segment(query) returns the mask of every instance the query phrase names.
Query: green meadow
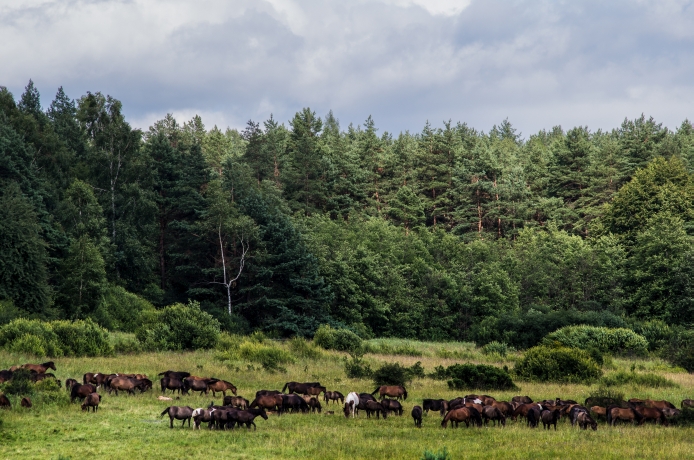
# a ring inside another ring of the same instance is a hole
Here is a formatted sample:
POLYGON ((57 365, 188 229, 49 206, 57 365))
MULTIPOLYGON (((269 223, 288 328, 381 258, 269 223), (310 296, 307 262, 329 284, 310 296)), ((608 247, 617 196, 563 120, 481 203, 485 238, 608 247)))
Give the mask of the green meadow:
MULTIPOLYGON (((438 412, 425 416, 422 429, 416 429, 409 414, 412 407, 428 397, 454 398, 462 393, 449 390, 446 382, 427 378, 415 379, 409 384, 404 416, 390 416, 385 420, 367 419, 364 413, 354 420, 345 418, 339 405, 323 403, 322 414, 270 415, 268 420, 256 419, 257 430, 210 431, 205 426, 200 430, 180 426, 180 421, 170 430, 168 417, 158 416, 169 405, 207 406, 210 402, 221 403, 221 396, 183 396, 172 401, 160 401, 157 373, 167 370, 186 370, 196 375, 213 376, 233 382, 241 395, 251 400, 258 389, 279 389, 288 381, 319 381, 330 390, 368 392, 376 389, 372 381, 346 378, 344 368, 346 354, 321 350, 312 359, 294 355, 294 361, 271 372, 255 362, 240 360, 220 360, 220 351, 144 353, 103 358, 59 358, 55 360, 58 379, 75 378, 80 380, 85 372, 146 373, 155 383, 154 390, 134 396, 104 394, 98 413, 83 412, 78 403, 70 404, 66 399, 50 404, 37 403, 30 409, 20 408, 18 398, 12 398, 13 408, 0 411, 0 458, 82 459, 97 456, 112 459, 158 458, 171 459, 200 457, 239 458, 420 459, 425 450, 440 451, 445 447, 453 458, 694 458, 694 428, 677 426, 664 427, 650 424, 638 427, 620 425, 612 429, 601 420, 597 431, 581 431, 562 419, 556 432, 527 428, 523 422, 508 421, 506 427, 442 429, 438 412)), ((363 358, 374 367, 383 362, 398 362, 409 366, 419 361, 428 373, 436 366, 465 362, 512 366, 519 355, 486 356, 469 343, 431 343, 381 339, 369 342, 371 352, 363 358)), ((694 397, 694 376, 654 358, 638 360, 615 358, 607 361, 604 369, 606 377, 620 372, 655 373, 673 382, 675 386, 652 388, 630 384, 610 387, 630 397, 666 399, 679 406, 681 399, 694 397)), ((508 400, 516 394, 528 395, 537 400, 561 397, 583 401, 598 385, 565 385, 516 382, 521 390, 512 392, 487 392, 499 399, 508 400)), ((39 360, 23 355, 0 352, 0 368, 39 360)), ((276 343, 276 347, 292 352, 287 343, 276 343)))

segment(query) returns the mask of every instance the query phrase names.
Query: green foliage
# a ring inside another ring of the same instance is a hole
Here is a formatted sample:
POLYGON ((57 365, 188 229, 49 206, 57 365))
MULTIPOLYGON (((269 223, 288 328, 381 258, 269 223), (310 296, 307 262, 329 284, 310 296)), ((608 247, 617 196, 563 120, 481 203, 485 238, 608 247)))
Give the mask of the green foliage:
POLYGON ((142 345, 132 333, 112 332, 109 334, 110 338, 110 342, 113 349, 116 354, 133 354, 141 352, 143 350, 142 345))
POLYGON ((35 393, 34 385, 30 378, 31 374, 28 369, 19 368, 13 374, 11 380, 2 385, 2 390, 3 392, 10 395, 23 396, 33 396, 35 393))
POLYGON ((227 334, 222 334, 217 344, 217 349, 221 351, 215 355, 217 360, 231 362, 241 360, 262 364, 263 368, 269 371, 283 370, 281 365, 296 362, 291 352, 279 347, 271 341, 267 339, 261 333, 254 336, 246 337, 234 336, 227 334))
POLYGON ((368 363, 366 363, 361 357, 353 356, 349 359, 345 359, 345 372, 348 378, 356 378, 360 379, 372 377, 373 375, 373 371, 368 363))
POLYGON ((675 334, 675 330, 662 320, 650 320, 645 322, 637 321, 632 321, 630 324, 630 328, 635 332, 643 336, 648 342, 649 351, 653 351, 660 350, 666 347, 675 334))
POLYGON ((694 330, 686 330, 674 335, 669 344, 664 354, 664 358, 674 365, 684 368, 689 372, 694 372, 694 330))
POLYGON ((640 386, 650 388, 676 388, 680 386, 666 378, 656 374, 650 373, 625 372, 621 371, 616 373, 605 375, 599 380, 600 384, 606 387, 610 387, 628 385, 640 386))
POLYGON ((61 344, 61 348, 66 356, 107 356, 113 354, 113 349, 110 343, 108 332, 89 319, 85 320, 69 321, 55 321, 51 323, 52 328, 61 344))
POLYGON ((152 312, 155 310, 153 305, 143 298, 135 294, 129 292, 124 288, 120 286, 110 285, 105 290, 102 302, 100 306, 94 315, 94 319, 100 324, 110 330, 129 332, 135 332, 142 322, 142 317, 145 312, 152 312))
POLYGON ((296 337, 289 340, 289 348, 292 353, 296 356, 300 358, 304 358, 314 360, 319 359, 323 357, 323 353, 318 349, 310 342, 302 338, 296 337))
POLYGON ((519 379, 531 381, 571 383, 581 383, 586 384, 596 380, 603 374, 598 365, 587 352, 578 349, 562 347, 555 348, 543 346, 537 346, 526 351, 522 359, 516 363, 513 372, 519 379))
POLYGON ((614 389, 601 385, 595 390, 591 392, 589 396, 592 400, 591 404, 606 407, 610 405, 615 404, 621 407, 628 407, 624 397, 624 393, 614 389))
POLYGON ((543 340, 543 344, 550 345, 556 342, 566 347, 581 349, 587 349, 594 348, 604 353, 627 353, 642 356, 646 354, 648 350, 648 341, 642 336, 629 329, 623 328, 612 328, 598 327, 582 325, 564 327, 549 334, 543 340))
MULTIPOLYGON (((376 385, 406 385, 407 382, 411 381, 414 376, 414 374, 411 369, 398 363, 385 363, 374 371, 371 377, 376 385)), ((418 368, 415 372, 419 372, 418 368)))
POLYGON ((55 357, 62 356, 64 352, 58 336, 53 330, 50 323, 37 320, 30 320, 19 318, 5 325, 0 328, 0 347, 19 353, 29 353, 36 356, 46 356, 55 357))
POLYGON ((399 344, 393 345, 380 341, 373 341, 371 342, 364 342, 363 347, 364 353, 409 356, 418 357, 422 356, 422 352, 411 345, 405 344, 399 344))
POLYGON ((136 332, 137 339, 141 342, 146 349, 165 350, 181 350, 214 348, 219 338, 220 332, 220 323, 209 314, 201 310, 198 302, 191 302, 187 304, 175 304, 149 315, 144 319, 144 323, 136 332))
POLYGON ((488 355, 497 355, 502 357, 506 357, 509 351, 513 351, 513 348, 510 348, 506 343, 494 341, 483 346, 481 350, 483 354, 488 355))
POLYGON ((427 449, 424 452, 420 460, 450 460, 451 457, 446 447, 445 446, 442 450, 438 451, 431 451, 427 449))
POLYGON ((317 330, 313 338, 314 343, 324 349, 342 351, 357 355, 363 354, 363 344, 362 340, 357 334, 347 329, 339 328, 335 329, 328 325, 321 325, 317 330))
POLYGON ((440 380, 448 380, 448 384, 449 388, 457 390, 471 390, 475 389, 484 390, 512 390, 517 388, 513 382, 509 373, 504 369, 488 365, 462 364, 455 364, 446 368, 442 366, 437 366, 431 376, 432 378, 440 380))

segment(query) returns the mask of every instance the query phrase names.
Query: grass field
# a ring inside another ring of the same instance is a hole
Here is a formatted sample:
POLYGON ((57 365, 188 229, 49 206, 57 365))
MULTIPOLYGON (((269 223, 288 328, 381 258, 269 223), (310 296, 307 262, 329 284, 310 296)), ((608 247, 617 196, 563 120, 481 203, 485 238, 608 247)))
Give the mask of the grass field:
MULTIPOLYGON (((420 459, 425 449, 436 451, 446 447, 452 458, 694 458, 694 427, 629 426, 607 427, 603 421, 596 432, 572 429, 567 421, 560 422, 558 431, 531 430, 522 423, 509 422, 505 428, 441 429, 439 414, 425 416, 422 429, 416 429, 409 414, 412 407, 426 397, 453 398, 461 393, 448 390, 445 382, 426 378, 414 380, 409 387, 404 417, 391 416, 386 420, 367 419, 363 413, 358 419, 345 419, 338 405, 323 406, 323 414, 270 416, 268 420, 256 419, 258 430, 210 431, 176 427, 169 430, 169 420, 158 416, 168 405, 206 406, 214 399, 210 396, 185 396, 174 402, 157 401, 158 390, 136 396, 105 394, 98 413, 82 413, 79 404, 64 403, 23 409, 13 400, 13 409, 0 412, 0 458, 91 458, 98 456, 113 459, 217 457, 222 458, 370 458, 420 459), (327 410, 335 410, 335 415, 326 414, 327 410)), ((250 400, 257 389, 280 389, 286 381, 319 381, 331 390, 369 392, 376 388, 371 381, 346 379, 343 367, 344 354, 324 351, 318 359, 297 358, 294 363, 285 365, 286 372, 268 372, 255 363, 245 362, 224 363, 215 358, 216 351, 183 353, 148 353, 107 358, 56 358, 58 379, 80 378, 86 372, 141 372, 152 377, 165 369, 186 370, 197 375, 215 376, 233 382, 241 394, 250 400)), ((447 366, 457 362, 477 362, 513 366, 514 355, 507 358, 483 356, 469 344, 440 344, 381 340, 374 343, 374 349, 384 343, 393 350, 402 345, 422 356, 369 354, 364 358, 375 366, 379 361, 398 362, 408 365, 420 361, 428 373, 437 365, 447 366)), ((618 387, 628 397, 667 399, 678 405, 682 399, 694 397, 694 376, 672 368, 662 361, 613 359, 607 372, 631 370, 655 372, 677 383, 675 388, 618 387)), ((583 385, 558 385, 517 382, 521 389, 517 392, 491 392, 498 399, 508 399, 515 394, 528 394, 536 400, 559 397, 583 400, 595 387, 583 385)), ((1 352, 0 368, 38 360, 1 352)), ((214 402, 222 403, 219 395, 214 402)))

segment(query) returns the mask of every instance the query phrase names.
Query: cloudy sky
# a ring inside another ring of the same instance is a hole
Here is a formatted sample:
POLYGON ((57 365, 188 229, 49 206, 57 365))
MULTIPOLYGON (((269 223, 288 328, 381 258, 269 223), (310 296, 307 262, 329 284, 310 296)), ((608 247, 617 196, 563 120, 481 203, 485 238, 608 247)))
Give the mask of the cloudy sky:
POLYGON ((566 129, 578 125, 607 129, 617 127, 625 117, 650 116, 674 129, 686 118, 694 119, 694 6, 691 1, 663 0, 558 1, 472 0, 91 0, 3 0, 0 4, 0 82, 18 97, 31 77, 40 91, 46 107, 61 84, 73 99, 89 91, 101 91, 121 100, 130 123, 143 129, 169 112, 184 121, 199 113, 207 126, 242 128, 248 119, 262 121, 272 114, 284 122, 306 105, 323 116, 331 108, 345 128, 349 122, 360 124, 371 114, 382 131, 420 131, 427 119, 436 126, 451 118, 485 131, 507 117, 525 135, 560 124, 566 129))

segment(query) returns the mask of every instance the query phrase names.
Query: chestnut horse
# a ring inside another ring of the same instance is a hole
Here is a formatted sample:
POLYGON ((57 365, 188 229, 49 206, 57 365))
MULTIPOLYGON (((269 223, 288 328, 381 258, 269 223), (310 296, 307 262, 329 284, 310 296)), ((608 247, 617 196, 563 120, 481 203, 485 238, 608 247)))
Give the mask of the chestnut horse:
POLYGON ((326 391, 324 394, 324 400, 327 404, 331 401, 335 402, 340 401, 340 403, 344 403, 344 398, 343 394, 337 391, 326 391))
POLYGON ((451 422, 451 429, 455 425, 456 429, 460 422, 464 422, 468 428, 471 421, 481 426, 482 423, 480 414, 473 408, 466 407, 462 407, 457 409, 452 410, 447 413, 441 423, 442 428, 446 428, 449 421, 451 422))
POLYGON ((231 391, 235 396, 237 393, 237 389, 232 383, 223 380, 219 380, 215 382, 208 385, 209 390, 212 390, 213 394, 213 397, 216 397, 216 392, 222 392, 224 397, 226 395, 226 390, 231 391))
POLYGON ((617 420, 621 420, 626 422, 630 421, 640 425, 642 423, 643 417, 639 412, 631 408, 624 409, 617 406, 610 406, 606 409, 607 415, 607 423, 614 427, 617 420))
POLYGON ((375 389, 371 394, 372 395, 379 393, 382 400, 385 396, 394 397, 397 399, 407 399, 407 391, 403 386, 399 385, 393 386, 388 386, 384 385, 375 389))
POLYGON ((40 374, 44 373, 49 369, 57 370, 53 361, 49 361, 42 364, 31 364, 27 363, 21 367, 29 370, 40 374))

